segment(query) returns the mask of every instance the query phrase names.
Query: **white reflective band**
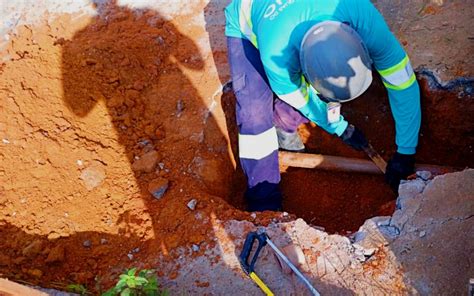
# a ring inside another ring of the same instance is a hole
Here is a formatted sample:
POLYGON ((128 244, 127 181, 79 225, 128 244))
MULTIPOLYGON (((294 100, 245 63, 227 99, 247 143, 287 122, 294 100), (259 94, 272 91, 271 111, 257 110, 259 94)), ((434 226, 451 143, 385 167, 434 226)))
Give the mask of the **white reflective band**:
POLYGON ((392 85, 397 86, 403 85, 405 83, 410 80, 410 79, 414 73, 414 71, 412 67, 410 62, 408 61, 407 65, 403 68, 391 74, 382 76, 384 80, 392 85))
POLYGON ((253 0, 242 0, 240 9, 239 18, 239 23, 241 31, 248 39, 254 46, 258 48, 257 44, 257 40, 256 36, 253 31, 253 27, 251 19, 251 12, 253 0))
POLYGON ((260 160, 269 155, 274 151, 278 150, 278 141, 277 136, 276 129, 277 128, 273 127, 268 130, 264 132, 257 135, 247 135, 239 134, 239 156, 240 158, 260 160))
POLYGON ((304 86, 299 89, 291 93, 282 95, 278 95, 279 98, 293 107, 297 109, 300 109, 306 105, 309 99, 307 88, 304 86))

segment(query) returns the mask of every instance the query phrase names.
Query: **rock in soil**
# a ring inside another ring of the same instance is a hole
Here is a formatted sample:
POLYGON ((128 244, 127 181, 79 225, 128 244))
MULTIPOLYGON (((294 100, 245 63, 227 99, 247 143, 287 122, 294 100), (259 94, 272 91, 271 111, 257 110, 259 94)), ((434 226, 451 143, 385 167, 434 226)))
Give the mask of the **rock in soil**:
POLYGON ((60 262, 64 261, 65 255, 65 249, 63 245, 58 245, 52 249, 49 254, 46 260, 47 263, 51 263, 60 262))
POLYGON ((153 172, 159 160, 159 155, 157 151, 156 150, 152 150, 152 151, 146 153, 138 159, 133 162, 132 167, 133 171, 142 172, 146 172, 148 173, 153 172))
POLYGON ((426 181, 432 178, 432 173, 428 171, 417 171, 416 174, 417 176, 425 181, 426 181))
POLYGON ((90 248, 92 246, 92 242, 90 240, 86 240, 83 242, 83 246, 86 248, 90 248))
POLYGON ((98 162, 95 162, 81 172, 80 178, 83 182, 84 186, 88 189, 86 190, 92 190, 97 187, 101 185, 106 177, 106 174, 105 167, 102 163, 98 162))
POLYGON ((32 257, 37 255, 41 252, 43 248, 43 244, 41 240, 36 240, 32 242, 22 250, 22 254, 27 257, 32 257))
POLYGON ((150 194, 152 194, 153 197, 157 199, 161 199, 165 193, 169 186, 169 181, 166 179, 162 178, 158 178, 151 181, 148 186, 148 190, 150 194))
POLYGON ((197 203, 197 200, 195 199, 190 200, 187 204, 187 206, 190 210, 194 211, 196 207, 197 203))

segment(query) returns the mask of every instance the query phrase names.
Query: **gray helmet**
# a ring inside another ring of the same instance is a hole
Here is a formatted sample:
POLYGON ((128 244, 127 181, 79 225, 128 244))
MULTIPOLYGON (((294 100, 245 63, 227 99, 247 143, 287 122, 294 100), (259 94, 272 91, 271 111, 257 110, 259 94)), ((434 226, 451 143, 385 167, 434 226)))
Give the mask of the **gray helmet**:
POLYGON ((334 21, 325 21, 312 26, 305 35, 301 44, 300 51, 300 62, 303 73, 308 81, 327 101, 338 102, 345 102, 356 98, 366 91, 372 81, 371 60, 367 50, 360 36, 349 26, 343 23, 334 21))

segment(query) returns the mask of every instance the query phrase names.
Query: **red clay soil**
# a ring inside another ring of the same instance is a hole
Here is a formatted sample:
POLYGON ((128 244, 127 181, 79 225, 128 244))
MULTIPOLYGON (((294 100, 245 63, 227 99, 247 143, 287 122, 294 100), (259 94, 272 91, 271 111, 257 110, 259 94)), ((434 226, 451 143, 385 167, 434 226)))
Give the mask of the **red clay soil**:
MULTIPOLYGON (((222 123, 207 111, 211 101, 205 98, 214 94, 218 81, 205 75, 214 69, 212 56, 202 56, 195 42, 206 36, 204 28, 188 25, 185 16, 168 21, 155 11, 133 11, 110 4, 98 8, 100 14, 96 18, 64 16, 51 23, 32 27, 22 26, 1 55, 8 58, 0 67, 0 226, 0 276, 47 286, 63 287, 70 283, 81 283, 96 291, 109 287, 125 267, 158 268, 160 276, 175 278, 180 267, 171 263, 180 254, 179 248, 200 245, 200 255, 219 238, 213 231, 213 222, 246 219, 262 225, 282 216, 278 213, 263 213, 254 218, 242 210, 243 175, 234 169, 235 160, 229 156, 225 131, 221 131, 222 123), (160 200, 153 198, 147 189, 152 180, 169 180, 169 189, 160 200), (197 200, 196 210, 190 210, 186 205, 192 198, 197 200)), ((325 173, 289 168, 283 175, 282 188, 286 197, 284 205, 286 210, 332 232, 355 231, 367 217, 391 213, 394 196, 381 177, 325 173)), ((472 105, 451 96, 430 96, 424 102, 425 113, 419 159, 437 164, 473 166, 472 139, 473 121, 466 114, 473 114, 472 105)), ((373 144, 387 158, 393 150, 393 125, 381 85, 375 85, 377 97, 368 95, 344 109, 348 118, 363 129, 373 144)), ((300 128, 310 151, 353 157, 365 157, 311 126, 300 128)), ((235 150, 235 126, 232 112, 228 112, 226 118, 232 145, 235 150)), ((232 94, 223 95, 223 110, 233 109, 232 94)))
MULTIPOLYGON (((235 209, 218 196, 227 196, 228 190, 226 180, 230 180, 234 170, 227 151, 227 143, 214 118, 207 108, 209 104, 200 94, 213 95, 219 81, 208 80, 205 73, 213 70, 212 58, 203 58, 194 40, 205 36, 204 28, 186 25, 185 17, 167 21, 157 12, 148 10, 134 11, 111 4, 98 8, 100 17, 63 16, 51 23, 33 27, 21 26, 1 55, 9 60, 0 65, 0 135, 3 141, 0 146, 0 276, 48 286, 82 283, 93 289, 108 287, 126 267, 157 268, 161 275, 175 278, 180 267, 169 263, 178 255, 177 247, 201 246, 200 254, 217 239, 212 226, 215 220, 250 219, 250 215, 235 209), (159 201, 148 192, 148 183, 158 178, 169 180, 169 189, 159 201), (186 205, 192 198, 197 200, 196 209, 192 211, 186 205), (181 33, 174 24, 184 24, 187 36, 181 33), (144 164, 138 160, 149 158, 144 164)), ((259 223, 280 215, 269 213, 255 219, 259 223)))

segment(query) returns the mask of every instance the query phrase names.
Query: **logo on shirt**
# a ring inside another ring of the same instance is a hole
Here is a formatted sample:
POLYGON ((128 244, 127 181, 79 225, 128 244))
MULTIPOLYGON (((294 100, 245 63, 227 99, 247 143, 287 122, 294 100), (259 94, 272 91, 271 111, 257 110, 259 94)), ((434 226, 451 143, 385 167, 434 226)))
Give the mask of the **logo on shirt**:
POLYGON ((294 0, 275 0, 275 2, 269 5, 265 11, 264 16, 264 18, 271 20, 275 19, 276 17, 292 4, 296 1, 294 0))

